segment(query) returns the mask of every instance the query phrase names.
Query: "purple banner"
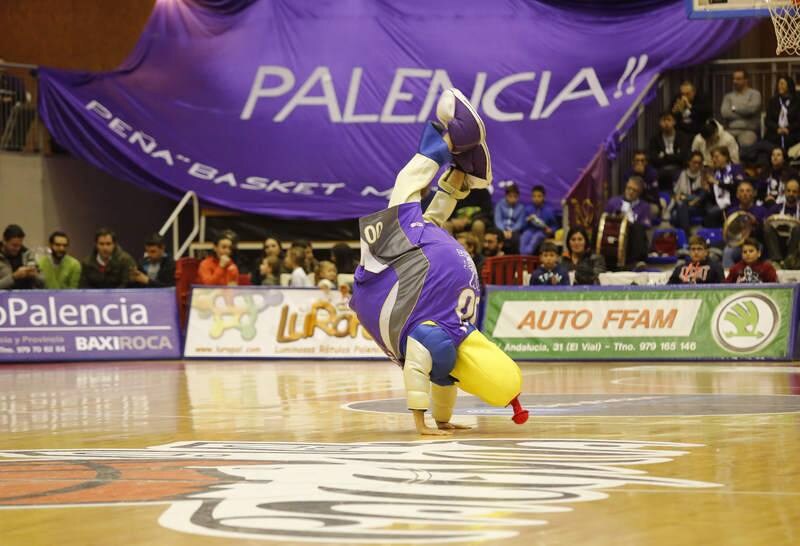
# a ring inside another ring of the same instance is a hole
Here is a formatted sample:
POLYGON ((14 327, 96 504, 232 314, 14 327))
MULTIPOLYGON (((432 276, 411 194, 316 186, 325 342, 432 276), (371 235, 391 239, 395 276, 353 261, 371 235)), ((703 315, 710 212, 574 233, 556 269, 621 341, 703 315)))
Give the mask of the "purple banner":
POLYGON ((174 288, 157 289, 0 291, 0 361, 17 363, 47 361, 127 360, 172 359, 180 357, 181 349, 174 288))
POLYGON ((713 58, 751 27, 752 21, 688 21, 682 0, 658 4, 649 11, 640 9, 579 12, 538 2, 461 0, 385 2, 321 2, 314 0, 259 0, 238 10, 200 6, 186 0, 159 1, 133 53, 117 71, 99 74, 41 70, 40 113, 52 135, 73 153, 120 178, 176 197, 194 189, 206 203, 239 210, 288 218, 341 219, 367 214, 384 207, 396 173, 415 151, 422 123, 432 118, 441 89, 456 85, 468 96, 484 117, 496 180, 516 180, 526 197, 536 183, 546 186, 550 202, 557 204, 649 82, 664 70, 713 58))

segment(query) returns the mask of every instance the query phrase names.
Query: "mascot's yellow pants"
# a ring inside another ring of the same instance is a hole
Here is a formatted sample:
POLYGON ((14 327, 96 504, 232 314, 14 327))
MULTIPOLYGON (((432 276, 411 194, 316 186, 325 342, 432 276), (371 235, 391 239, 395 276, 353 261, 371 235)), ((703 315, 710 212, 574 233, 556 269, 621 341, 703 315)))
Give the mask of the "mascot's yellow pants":
POLYGON ((478 397, 488 404, 495 406, 507 406, 521 391, 522 378, 520 368, 512 359, 478 330, 473 330, 457 348, 456 360, 455 365, 450 375, 458 380, 458 387, 464 391, 478 397))

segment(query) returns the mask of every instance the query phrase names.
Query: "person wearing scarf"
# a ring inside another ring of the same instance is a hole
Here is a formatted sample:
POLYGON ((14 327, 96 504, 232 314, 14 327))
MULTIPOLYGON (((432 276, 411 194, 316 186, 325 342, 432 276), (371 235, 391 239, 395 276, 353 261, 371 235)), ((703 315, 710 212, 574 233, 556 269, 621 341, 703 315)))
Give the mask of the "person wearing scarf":
POLYGON ((765 121, 766 129, 765 139, 776 146, 780 147, 785 151, 800 141, 800 104, 795 91, 795 82, 788 76, 781 76, 778 80, 775 94, 768 103, 765 121))

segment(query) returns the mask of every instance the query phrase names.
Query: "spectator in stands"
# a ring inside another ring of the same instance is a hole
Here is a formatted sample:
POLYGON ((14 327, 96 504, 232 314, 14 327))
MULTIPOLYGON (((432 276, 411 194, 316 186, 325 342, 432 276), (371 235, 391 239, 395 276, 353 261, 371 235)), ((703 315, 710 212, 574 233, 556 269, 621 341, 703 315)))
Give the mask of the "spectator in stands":
POLYGON ((25 233, 19 225, 11 224, 5 228, 2 236, 3 240, 0 249, 0 289, 31 289, 43 287, 43 281, 36 262, 35 256, 24 245, 25 233))
POLYGON ((605 212, 625 216, 628 221, 628 233, 626 255, 630 263, 635 263, 646 259, 648 252, 647 230, 652 226, 650 205, 640 199, 643 189, 643 182, 640 177, 632 176, 627 181, 623 195, 610 198, 606 205, 605 212))
POLYGON ((692 152, 686 168, 682 170, 674 186, 672 199, 668 209, 672 225, 681 229, 688 234, 691 224, 691 217, 702 217, 704 213, 704 204, 706 200, 708 191, 708 183, 704 180, 703 157, 700 152, 692 152))
POLYGON ((477 238, 470 232, 462 232, 455 235, 458 241, 470 255, 475 265, 477 271, 481 272, 484 261, 484 256, 480 253, 477 238))
POLYGON ((504 235, 502 231, 497 228, 488 228, 485 233, 483 247, 483 253, 484 257, 489 257, 504 256, 503 246, 504 248, 504 235))
POLYGON ((43 279, 45 289, 73 289, 78 288, 81 275, 81 263, 75 258, 67 254, 67 249, 69 245, 69 239, 66 233, 57 230, 49 236, 49 255, 39 257, 38 266, 43 279))
POLYGON ((297 246, 295 242, 286 254, 284 262, 284 266, 286 270, 291 272, 291 278, 289 284, 292 287, 312 287, 313 283, 309 280, 304 266, 307 259, 305 246, 297 246))
MULTIPOLYGON (((787 264, 789 255, 792 251, 800 250, 800 226, 792 226, 785 249, 781 243, 781 238, 776 229, 768 223, 764 224, 764 239, 768 260, 788 268, 791 264, 787 264)), ((786 215, 800 221, 800 183, 795 177, 785 183, 785 200, 779 204, 774 204, 768 212, 767 218, 772 215, 786 215)))
POLYGON ((712 152, 714 148, 723 147, 728 150, 728 156, 731 162, 739 164, 739 148, 735 138, 723 128, 721 124, 712 118, 708 120, 699 134, 695 136, 692 145, 692 151, 699 151, 703 154, 705 166, 713 166, 712 152))
POLYGON ((95 248, 88 258, 82 263, 81 276, 79 284, 80 288, 123 288, 129 286, 131 274, 136 268, 136 261, 118 245, 115 233, 107 228, 100 228, 95 234, 95 248))
POLYGON ((691 140, 686 134, 675 129, 675 119, 670 112, 663 112, 659 119, 660 132, 649 140, 648 157, 650 163, 657 172, 658 184, 660 189, 670 191, 675 180, 686 164, 691 148, 691 140))
POLYGON ((606 272, 606 263, 602 255, 592 253, 588 234, 585 228, 581 226, 574 226, 569 229, 566 239, 567 243, 566 258, 562 263, 567 271, 575 271, 574 285, 592 285, 599 284, 599 274, 606 272))
POLYGON ((523 204, 519 202, 520 198, 519 188, 516 184, 512 183, 505 187, 505 198, 496 204, 494 218, 495 226, 499 229, 503 231, 504 241, 504 250, 509 254, 514 254, 519 252, 519 240, 521 232, 525 224, 525 208, 523 204))
POLYGON ((639 177, 643 182, 643 191, 640 197, 643 201, 649 203, 653 223, 658 224, 662 209, 659 193, 659 183, 657 171, 651 166, 648 163, 647 153, 643 150, 636 150, 633 156, 631 170, 624 176, 623 180, 628 180, 632 177, 639 177))
MULTIPOLYGON (((318 265, 318 263, 314 256, 311 244, 307 239, 299 239, 291 243, 291 248, 300 248, 303 250, 304 256, 299 265, 303 268, 306 273, 311 273, 315 271, 318 265)), ((293 270, 287 268, 288 273, 293 270)))
POLYGON ((272 255, 263 258, 258 269, 258 284, 266 286, 275 286, 280 285, 280 274, 282 266, 282 260, 276 256, 272 255))
POLYGON ((558 228, 555 212, 550 206, 545 203, 545 191, 544 187, 540 185, 533 186, 531 197, 532 203, 526 206, 525 213, 525 222, 523 230, 520 237, 520 253, 524 255, 534 255, 538 250, 540 245, 544 239, 552 237, 558 228))
POLYGON ((547 242, 543 242, 540 248, 539 260, 540 266, 531 274, 530 285, 535 286, 541 286, 570 285, 569 273, 559 262, 558 250, 554 243, 547 242))
POLYGON ((347 243, 336 243, 331 250, 331 260, 336 266, 338 272, 344 274, 353 274, 355 270, 356 261, 354 257, 353 251, 347 243))
POLYGON ((778 79, 775 95, 768 101, 765 120, 765 139, 774 145, 780 147, 786 151, 800 141, 800 100, 797 99, 794 81, 788 76, 782 76, 778 79))
POLYGON ((335 264, 330 261, 324 260, 319 262, 318 268, 315 273, 315 278, 317 282, 317 286, 321 288, 334 289, 337 287, 337 278, 338 272, 335 264))
POLYGON ((693 138, 699 132, 706 122, 711 116, 712 109, 709 101, 697 94, 695 86, 691 82, 685 81, 680 85, 678 96, 673 100, 672 113, 676 121, 676 126, 678 130, 686 134, 689 138, 693 138))
POLYGON ((265 238, 263 245, 264 257, 269 257, 273 256, 280 259, 283 257, 283 250, 281 242, 277 237, 269 236, 265 238))
MULTIPOLYGON (((750 235, 760 241, 763 237, 763 223, 767 213, 766 209, 756 204, 755 199, 755 191, 753 183, 748 180, 743 180, 737 186, 736 193, 737 203, 730 206, 726 212, 726 218, 730 218, 734 214, 741 211, 751 214, 753 218, 753 228, 750 235)), ((723 257, 723 267, 728 268, 741 258, 741 248, 728 245, 724 248, 723 257)))
POLYGON ((304 245, 305 251, 305 263, 304 268, 307 273, 317 271, 319 264, 318 260, 315 258, 312 243, 307 240, 300 240, 295 243, 304 245))
POLYGON ((224 232, 214 241, 213 254, 208 256, 200 263, 198 271, 198 283, 204 285, 231 286, 238 286, 239 278, 239 271, 237 266, 232 257, 234 243, 232 236, 229 232, 224 232))
POLYGON ((151 236, 145 243, 145 251, 143 256, 138 265, 138 269, 133 272, 131 276, 132 285, 138 287, 147 287, 154 288, 175 286, 175 263, 171 257, 166 253, 165 243, 163 237, 156 233, 151 236))
POLYGON ((723 227, 724 212, 736 202, 732 193, 736 189, 739 183, 744 180, 744 173, 740 165, 732 164, 728 149, 724 147, 713 148, 712 154, 714 170, 713 175, 705 178, 711 186, 706 201, 706 215, 703 222, 706 227, 723 227))
POLYGON ((689 240, 689 244, 690 262, 686 264, 677 266, 674 270, 667 284, 713 284, 725 282, 724 272, 718 261, 709 259, 709 250, 708 243, 703 237, 697 236, 692 236, 689 240))
POLYGON ((748 238, 742 246, 742 260, 734 265, 729 271, 728 276, 725 281, 727 283, 740 283, 744 284, 767 283, 773 283, 777 282, 777 272, 770 262, 761 260, 761 252, 759 242, 752 238, 748 238))
MULTIPOLYGON (((270 258, 274 258, 278 261, 279 269, 277 270, 271 269, 273 275, 280 276, 280 265, 283 260, 283 251, 281 241, 276 237, 272 236, 268 236, 264 239, 263 248, 263 252, 257 257, 253 267, 251 268, 253 272, 253 284, 264 284, 263 271, 265 268, 265 264, 270 258)), ((265 284, 273 284, 271 281, 265 284)))
POLYGON ((762 98, 760 92, 750 87, 747 74, 743 69, 733 71, 733 91, 724 96, 721 107, 721 114, 728 132, 735 137, 739 145, 743 147, 755 145, 760 136, 762 98))
POLYGON ((779 147, 774 147, 771 152, 770 163, 771 168, 767 171, 767 175, 761 184, 761 194, 763 201, 764 207, 771 207, 776 204, 782 204, 784 200, 785 183, 790 179, 796 177, 798 173, 787 164, 785 151, 779 147))
POLYGON ((452 226, 453 233, 458 233, 464 231, 470 231, 477 237, 480 242, 483 238, 487 227, 492 226, 493 208, 491 196, 487 188, 472 190, 466 198, 457 201, 456 207, 447 223, 452 226))

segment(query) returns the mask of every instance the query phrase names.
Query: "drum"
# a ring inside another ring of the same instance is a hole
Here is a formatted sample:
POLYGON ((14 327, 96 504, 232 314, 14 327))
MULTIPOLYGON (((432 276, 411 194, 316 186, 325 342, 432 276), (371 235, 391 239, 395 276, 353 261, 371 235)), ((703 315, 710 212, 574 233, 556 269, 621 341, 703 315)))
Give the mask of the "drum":
POLYGON ((778 234, 780 236, 787 239, 790 237, 792 229, 795 227, 800 226, 800 220, 794 216, 783 214, 774 214, 765 219, 765 225, 769 226, 775 230, 778 234))
POLYGON ((598 234, 596 244, 596 251, 605 258, 606 263, 609 268, 623 267, 625 265, 628 224, 627 216, 619 214, 603 213, 600 218, 598 229, 598 234))
POLYGON ((728 246, 737 247, 741 246, 744 242, 755 230, 758 225, 758 220, 754 215, 748 212, 742 210, 735 212, 726 219, 723 229, 723 238, 728 246))

